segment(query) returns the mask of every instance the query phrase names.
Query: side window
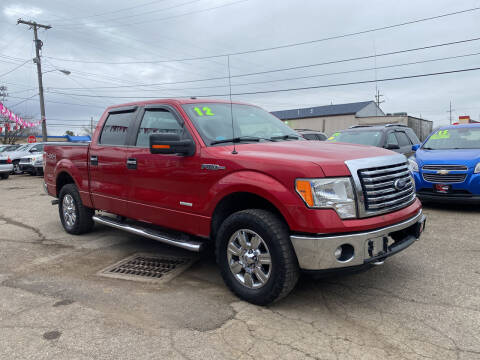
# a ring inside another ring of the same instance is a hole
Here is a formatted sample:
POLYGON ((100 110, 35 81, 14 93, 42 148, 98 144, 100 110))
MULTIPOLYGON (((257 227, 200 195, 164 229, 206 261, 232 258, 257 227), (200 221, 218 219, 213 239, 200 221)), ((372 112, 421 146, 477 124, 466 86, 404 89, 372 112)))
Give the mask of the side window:
POLYGON ((115 113, 109 115, 106 121, 104 126, 100 137, 99 144, 114 145, 121 146, 125 145, 129 129, 134 112, 130 111, 129 112, 115 113))
POLYGON ((315 134, 304 134, 303 137, 308 140, 317 140, 317 138, 315 134))
POLYGON ((395 133, 400 147, 409 146, 411 145, 411 143, 405 132, 401 131, 398 131, 395 133))
POLYGON ((323 141, 325 141, 327 139, 326 135, 321 134, 317 134, 318 140, 323 141))
POLYGON ((396 133, 392 132, 388 134, 387 139, 387 140, 386 144, 399 145, 399 144, 396 137, 395 138, 395 134, 396 133))
POLYGON ((413 130, 409 129, 408 128, 407 132, 406 132, 408 136, 413 144, 420 144, 421 142, 416 135, 413 130))
POLYGON ((177 133, 179 134, 183 132, 183 127, 179 123, 175 117, 170 111, 163 109, 153 109, 151 110, 146 110, 143 117, 138 133, 136 142, 136 146, 143 147, 149 147, 149 138, 151 134, 158 133, 177 133))
POLYGON ((33 146, 30 150, 30 152, 42 152, 43 150, 43 145, 35 145, 37 146, 33 146))

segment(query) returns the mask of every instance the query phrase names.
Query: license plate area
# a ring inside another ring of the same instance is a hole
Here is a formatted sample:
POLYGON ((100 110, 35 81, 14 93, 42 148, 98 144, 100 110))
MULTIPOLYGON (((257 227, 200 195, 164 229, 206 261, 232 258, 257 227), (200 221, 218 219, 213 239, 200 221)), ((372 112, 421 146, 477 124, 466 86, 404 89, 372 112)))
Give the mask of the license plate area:
POLYGON ((390 237, 386 236, 378 237, 372 238, 367 240, 365 244, 366 248, 365 251, 367 259, 384 255, 388 254, 389 248, 394 242, 390 237))
POLYGON ((434 184, 434 190, 436 193, 445 194, 449 193, 451 190, 451 185, 443 184, 434 184))

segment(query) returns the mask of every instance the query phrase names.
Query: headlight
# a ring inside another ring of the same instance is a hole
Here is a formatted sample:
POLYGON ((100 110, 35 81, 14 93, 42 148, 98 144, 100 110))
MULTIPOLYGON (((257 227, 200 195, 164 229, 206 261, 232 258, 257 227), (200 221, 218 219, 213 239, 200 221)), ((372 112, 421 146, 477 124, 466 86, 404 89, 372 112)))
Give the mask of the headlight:
POLYGON ((333 208, 342 219, 356 218, 356 207, 354 193, 350 178, 341 177, 343 178, 304 179, 296 179, 296 190, 308 207, 313 208, 333 208))
POLYGON ((480 162, 476 164, 474 171, 474 173, 480 173, 480 162))
POLYGON ((419 172, 419 169, 418 164, 413 158, 409 158, 408 160, 409 164, 409 170, 412 172, 419 172))

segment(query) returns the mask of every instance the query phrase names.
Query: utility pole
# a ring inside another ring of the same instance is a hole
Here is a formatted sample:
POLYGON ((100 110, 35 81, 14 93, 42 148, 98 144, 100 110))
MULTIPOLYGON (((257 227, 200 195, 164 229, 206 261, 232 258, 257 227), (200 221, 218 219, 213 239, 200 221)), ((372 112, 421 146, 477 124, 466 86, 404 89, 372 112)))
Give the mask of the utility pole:
POLYGON ((380 94, 380 92, 377 88, 375 96, 375 101, 378 107, 380 107, 380 104, 385 102, 385 100, 381 100, 379 99, 385 95, 380 94))
POLYGON ((452 103, 450 100, 449 108, 450 109, 446 111, 449 112, 449 122, 451 126, 452 123, 452 112, 456 110, 454 109, 452 109, 452 103))
POLYGON ((90 122, 90 136, 92 139, 93 135, 93 117, 91 117, 90 122))
POLYGON ((17 24, 22 24, 29 25, 34 32, 34 39, 36 51, 36 56, 33 60, 37 67, 38 82, 39 88, 40 108, 41 112, 42 132, 43 142, 47 142, 47 131, 45 111, 45 107, 43 89, 43 85, 41 64, 40 51, 43 45, 42 41, 38 39, 38 28, 43 28, 47 30, 52 26, 48 25, 39 24, 33 21, 25 21, 21 19, 18 19, 17 24))

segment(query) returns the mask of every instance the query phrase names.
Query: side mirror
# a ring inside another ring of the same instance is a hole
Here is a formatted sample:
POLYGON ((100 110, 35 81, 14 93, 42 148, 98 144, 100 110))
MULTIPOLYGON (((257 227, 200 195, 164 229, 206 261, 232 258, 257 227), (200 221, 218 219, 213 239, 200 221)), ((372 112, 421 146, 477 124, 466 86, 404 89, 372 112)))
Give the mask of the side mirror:
POLYGON ((414 144, 416 145, 412 145, 412 151, 416 151, 420 148, 421 144, 414 144))
POLYGON ((400 149, 399 145, 398 144, 394 144, 388 143, 390 144, 387 144, 385 148, 391 150, 400 149))
POLYGON ((156 134, 153 134, 149 136, 150 144, 150 153, 155 154, 177 154, 185 156, 192 156, 195 152, 195 143, 190 139, 181 139, 179 134, 160 133, 156 134))

